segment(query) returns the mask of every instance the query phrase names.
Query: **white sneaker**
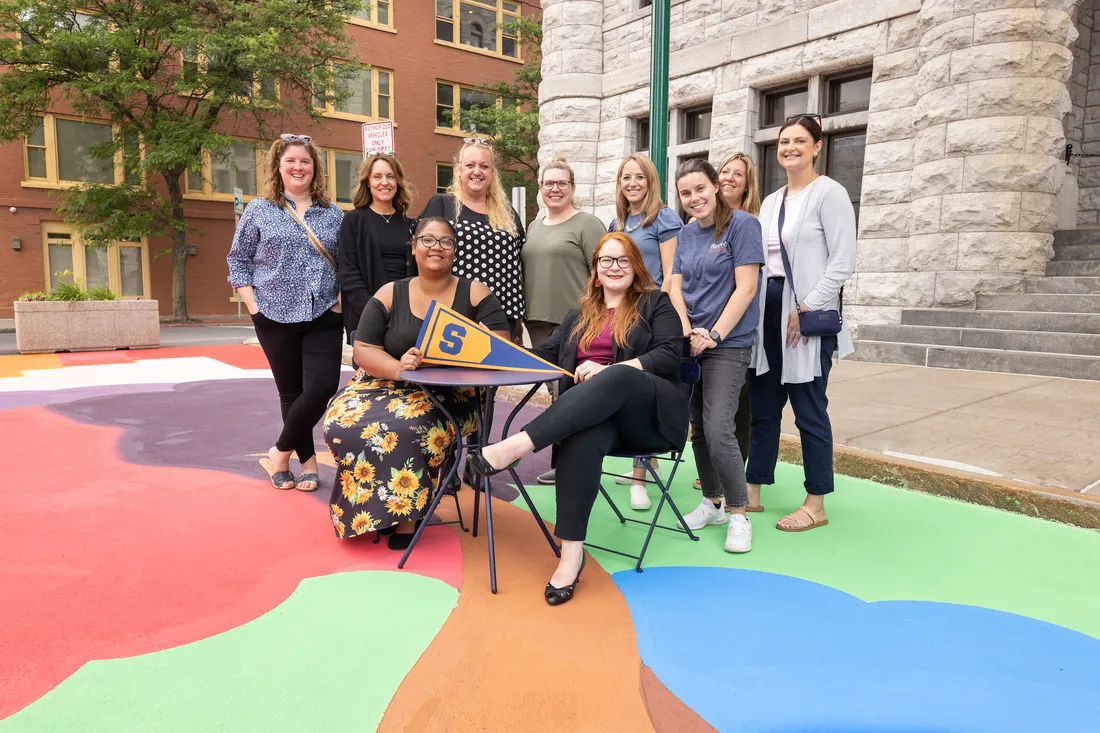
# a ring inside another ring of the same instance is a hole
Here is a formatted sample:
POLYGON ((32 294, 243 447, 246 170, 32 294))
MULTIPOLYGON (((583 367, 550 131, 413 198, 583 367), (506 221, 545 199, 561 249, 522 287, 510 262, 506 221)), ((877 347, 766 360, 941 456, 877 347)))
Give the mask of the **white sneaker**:
POLYGON ((651 505, 651 501, 648 492, 647 486, 643 484, 632 484, 630 490, 630 505, 632 509, 642 511, 650 509, 651 505))
MULTIPOLYGON (((634 480, 632 475, 620 475, 615 478, 615 483, 619 485, 633 485, 634 480)), ((652 481, 652 477, 647 470, 643 478, 648 481, 652 481)), ((659 464, 655 469, 658 477, 662 476, 659 464)))
POLYGON ((698 507, 683 517, 690 530, 697 530, 709 525, 718 525, 725 524, 728 520, 728 516, 725 511, 723 498, 720 506, 715 506, 710 499, 704 497, 698 507))
POLYGON ((727 552, 736 553, 744 553, 750 551, 752 547, 752 528, 751 523, 745 515, 739 514, 731 514, 729 518, 729 525, 724 548, 727 552))

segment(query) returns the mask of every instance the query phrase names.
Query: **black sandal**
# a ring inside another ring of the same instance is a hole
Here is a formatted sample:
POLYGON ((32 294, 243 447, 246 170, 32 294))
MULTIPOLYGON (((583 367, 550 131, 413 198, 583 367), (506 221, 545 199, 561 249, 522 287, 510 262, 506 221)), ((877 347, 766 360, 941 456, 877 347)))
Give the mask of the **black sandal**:
POLYGON ((509 470, 515 469, 519 465, 521 458, 504 467, 497 469, 494 468, 488 463, 479 450, 471 450, 467 456, 467 463, 479 474, 486 477, 490 477, 509 470))
POLYGON ((571 585, 561 588, 557 588, 548 582, 544 591, 544 596, 548 604, 552 606, 562 605, 572 599, 577 585, 586 563, 587 556, 582 554, 582 562, 580 568, 574 581, 571 585))
POLYGON ((269 478, 273 487, 278 490, 291 490, 296 488, 296 481, 294 476, 289 470, 279 471, 275 471, 273 465, 268 457, 259 459, 259 463, 269 478))
POLYGON ((408 548, 411 543, 416 531, 420 526, 423 520, 416 520, 413 533, 398 533, 394 531, 389 535, 388 544, 389 549, 394 550, 404 550, 408 548))

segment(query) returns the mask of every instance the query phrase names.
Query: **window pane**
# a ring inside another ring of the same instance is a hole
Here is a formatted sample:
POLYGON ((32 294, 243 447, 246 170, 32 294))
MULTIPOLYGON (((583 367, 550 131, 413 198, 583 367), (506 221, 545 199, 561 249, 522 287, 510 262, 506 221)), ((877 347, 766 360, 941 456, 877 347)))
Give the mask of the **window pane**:
POLYGON ((390 19, 389 14, 390 6, 388 2, 378 2, 377 7, 377 22, 382 25, 390 25, 390 19))
POLYGON ((234 186, 241 188, 244 195, 256 195, 256 178, 257 170, 255 152, 251 143, 240 142, 232 144, 229 148, 211 156, 211 181, 213 193, 232 194, 234 186))
POLYGON ((125 181, 132 185, 140 185, 141 181, 140 168, 140 152, 137 138, 132 135, 123 135, 124 153, 125 181))
POLYGON ((518 56, 517 45, 516 39, 509 37, 502 37, 502 51, 503 55, 514 58, 518 56))
POLYGON ((497 46, 496 41, 496 11, 463 3, 460 6, 460 43, 478 48, 496 51, 497 46))
POLYGON ((788 116, 806 112, 808 104, 808 93, 806 88, 781 92, 777 92, 765 95, 764 114, 763 126, 767 127, 781 125, 788 116))
POLYGON ((778 163, 777 156, 777 144, 770 144, 762 147, 762 153, 761 157, 763 172, 761 177, 762 197, 766 197, 786 184, 786 173, 778 163))
POLYGON ((436 0, 436 13, 437 17, 442 18, 453 19, 453 0, 436 0))
POLYGON ((88 151, 93 147, 110 142, 112 136, 111 127, 105 124, 89 123, 70 120, 58 119, 56 123, 56 129, 58 153, 58 176, 60 180, 103 183, 114 183, 113 161, 93 158, 88 151))
POLYGON ((94 247, 86 246, 84 250, 85 258, 85 269, 86 281, 83 286, 88 289, 99 286, 107 286, 109 282, 108 257, 109 253, 107 247, 101 246, 94 247))
POLYGON ((710 108, 698 110, 693 110, 685 112, 685 122, 683 136, 681 142, 689 142, 701 140, 706 140, 710 138, 711 119, 712 113, 710 108))
POLYGON ((855 209, 858 223, 859 202, 861 195, 866 139, 865 132, 850 134, 829 136, 828 141, 827 166, 826 174, 841 184, 846 189, 855 209))
POLYGON ((378 102, 378 116, 381 118, 391 118, 390 101, 389 97, 379 97, 378 102))
POLYGON ((360 67, 350 66, 337 67, 337 89, 350 94, 348 98, 335 106, 336 111, 359 115, 368 116, 372 115, 371 92, 371 71, 360 67))
POLYGON ((46 157, 46 150, 42 148, 27 148, 28 175, 32 178, 39 178, 43 179, 47 178, 46 157))
POLYGON ((370 0, 362 0, 362 6, 359 11, 351 15, 352 18, 368 21, 372 20, 373 16, 370 6, 370 0))
POLYGON ((188 170, 187 175, 187 190, 192 193, 202 193, 202 186, 201 171, 194 171, 188 170))
POLYGON ((324 90, 316 86, 314 88, 314 99, 313 103, 315 108, 321 109, 325 109, 325 94, 324 90))
POLYGON ((119 250, 120 263, 121 295, 125 297, 144 297, 143 263, 142 258, 142 249, 138 247, 122 246, 119 250))
POLYGON ((834 80, 829 83, 829 102, 828 106, 829 114, 844 114, 868 110, 871 82, 870 74, 859 78, 834 80))
POLYGON ((43 147, 45 146, 44 125, 44 117, 38 116, 34 118, 33 127, 27 136, 27 142, 29 145, 43 147))
POLYGON ((509 2, 503 2, 502 5, 504 11, 509 13, 518 14, 519 12, 519 8, 518 4, 513 3, 509 2))
POLYGON ((453 166, 449 164, 437 164, 436 171, 436 187, 437 193, 445 193, 451 183, 453 174, 453 166))
POLYGON ((454 100, 454 88, 451 84, 437 83, 437 104, 445 106, 453 106, 454 100))
POLYGON ((452 107, 437 105, 436 112, 436 127, 449 128, 453 126, 452 115, 452 107))
POLYGON ((352 203, 355 190, 358 185, 357 175, 359 166, 363 158, 357 154, 335 152, 335 177, 336 201, 340 203, 352 203))
MULTIPOLYGON (((60 278, 56 273, 73 271, 73 246, 69 243, 56 243, 52 241, 48 241, 48 251, 50 278, 50 290, 55 289, 60 282, 72 282, 72 274, 60 278)), ((67 240, 71 238, 67 235, 59 235, 51 233, 47 235, 47 240, 56 238, 67 240)))
POLYGON ((460 110, 467 110, 491 107, 495 106, 497 101, 497 97, 491 93, 465 88, 460 88, 460 110))
POLYGON ((378 93, 381 95, 390 95, 390 76, 389 72, 383 71, 378 71, 377 75, 378 77, 378 93))
POLYGON ((274 77, 266 77, 260 81, 260 93, 263 99, 273 101, 277 100, 277 91, 274 77))
POLYGON ((650 132, 649 117, 636 120, 635 127, 635 151, 639 151, 648 150, 649 146, 650 132))
POLYGON ((449 21, 436 19, 436 39, 449 42, 453 42, 453 23, 449 21))

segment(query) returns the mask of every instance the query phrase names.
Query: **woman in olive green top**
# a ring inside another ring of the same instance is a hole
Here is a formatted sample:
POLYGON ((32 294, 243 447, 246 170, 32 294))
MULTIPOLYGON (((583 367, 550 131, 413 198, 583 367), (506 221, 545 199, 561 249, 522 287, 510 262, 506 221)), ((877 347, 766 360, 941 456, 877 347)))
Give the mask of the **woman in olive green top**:
MULTIPOLYGON (((581 294, 590 276, 591 259, 601 238, 607 232, 600 220, 592 215, 578 210, 573 204, 575 177, 572 169, 564 159, 557 158, 544 167, 539 185, 548 214, 530 225, 522 254, 527 317, 525 323, 535 349, 545 342, 570 310, 576 308, 581 294)), ((540 483, 554 483, 554 470, 539 476, 540 483)))

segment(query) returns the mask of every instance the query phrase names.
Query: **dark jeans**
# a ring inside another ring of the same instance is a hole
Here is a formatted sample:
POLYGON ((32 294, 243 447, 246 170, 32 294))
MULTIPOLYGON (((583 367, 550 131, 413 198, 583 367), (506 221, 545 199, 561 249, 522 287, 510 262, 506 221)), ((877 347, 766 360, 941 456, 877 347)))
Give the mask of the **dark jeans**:
POLYGON ((312 321, 284 324, 271 320, 260 314, 252 316, 257 337, 271 368, 280 397, 283 427, 275 446, 279 451, 294 451, 302 464, 315 455, 313 429, 324 415, 328 403, 339 387, 341 361, 344 332, 341 315, 330 310, 312 321))
POLYGON ((779 450, 782 413, 789 398, 795 417, 795 422, 800 434, 807 494, 822 495, 833 492, 833 443, 826 391, 832 357, 837 347, 836 336, 821 337, 821 375, 806 383, 782 384, 783 348, 788 316, 782 301, 784 278, 772 278, 768 281, 761 341, 770 367, 766 374, 758 375, 751 369, 749 379, 752 422, 747 479, 749 483, 769 485, 774 483, 774 473, 779 450))
POLYGON ((748 380, 746 374, 746 380, 741 389, 734 419, 734 436, 743 460, 747 460, 750 445, 751 415, 748 380))
POLYGON ((691 441, 704 497, 717 500, 724 496, 727 507, 744 508, 748 502, 744 460, 737 442, 729 439, 734 432, 734 422, 751 355, 751 347, 717 348, 704 351, 698 357, 702 376, 693 393, 691 407, 691 441))
POLYGON ((671 448, 657 431, 656 378, 632 367, 619 365, 607 368, 591 379, 564 391, 554 403, 524 428, 537 450, 558 443, 556 474, 557 515, 555 533, 561 540, 584 541, 592 507, 598 494, 604 457, 617 450, 662 452, 671 448))

